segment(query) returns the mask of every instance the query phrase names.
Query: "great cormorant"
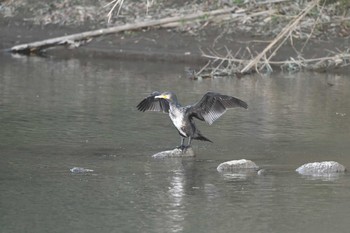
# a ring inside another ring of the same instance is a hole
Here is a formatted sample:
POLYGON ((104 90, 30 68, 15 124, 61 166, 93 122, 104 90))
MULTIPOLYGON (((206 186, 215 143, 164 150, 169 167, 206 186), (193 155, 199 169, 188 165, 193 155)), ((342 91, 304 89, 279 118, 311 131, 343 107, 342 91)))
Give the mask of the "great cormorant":
POLYGON ((225 113, 227 109, 231 108, 240 107, 247 109, 248 106, 246 102, 234 97, 212 92, 209 92, 204 95, 200 101, 195 104, 186 106, 181 106, 178 102, 176 95, 172 92, 165 92, 161 93, 156 91, 149 96, 145 98, 137 105, 137 109, 143 112, 148 111, 157 111, 165 113, 168 113, 174 125, 177 129, 181 137, 181 144, 179 148, 183 150, 191 145, 192 138, 193 139, 213 142, 202 135, 195 125, 194 118, 204 121, 211 125, 215 121, 225 113), (185 138, 189 138, 187 147, 185 145, 185 138))

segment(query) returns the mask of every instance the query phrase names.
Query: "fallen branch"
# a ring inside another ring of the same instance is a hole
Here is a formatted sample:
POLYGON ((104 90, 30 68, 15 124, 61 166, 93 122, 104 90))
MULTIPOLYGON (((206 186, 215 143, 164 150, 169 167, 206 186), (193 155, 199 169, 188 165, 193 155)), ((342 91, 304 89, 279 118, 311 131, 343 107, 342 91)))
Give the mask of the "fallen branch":
POLYGON ((311 4, 302 11, 299 14, 296 19, 295 19, 288 24, 276 37, 269 45, 252 60, 241 70, 241 73, 245 73, 248 72, 254 67, 261 61, 261 59, 265 57, 265 62, 264 60, 263 64, 267 64, 271 58, 275 55, 277 51, 288 38, 289 37, 291 33, 299 23, 305 16, 308 13, 318 4, 319 0, 314 0, 311 4), (271 54, 267 59, 266 56, 267 52, 271 50, 276 44, 278 46, 277 47, 271 54), (277 43, 280 42, 279 44, 277 43))
POLYGON ((77 47, 88 42, 93 38, 116 33, 126 31, 137 30, 145 28, 158 26, 165 25, 170 23, 197 20, 203 21, 208 19, 208 17, 213 17, 218 15, 231 14, 236 10, 236 6, 231 8, 223 9, 206 12, 197 13, 184 16, 169 17, 157 20, 154 20, 146 22, 142 22, 131 24, 125 24, 125 25, 90 31, 65 36, 49 39, 36 42, 18 45, 11 48, 8 51, 12 53, 30 54, 35 53, 39 53, 48 48, 58 46, 64 46, 77 47))
MULTIPOLYGON (((338 62, 336 63, 341 63, 339 59, 345 60, 349 62, 350 62, 350 53, 340 53, 333 56, 329 56, 316 58, 306 59, 298 60, 301 61, 302 61, 306 63, 310 63, 323 61, 328 60, 334 60, 338 62)), ((250 61, 250 60, 234 58, 233 57, 227 58, 229 57, 220 57, 203 53, 202 56, 207 58, 211 59, 235 62, 240 63, 245 63, 250 61)), ((275 65, 279 65, 295 63, 295 61, 269 61, 270 64, 275 65)), ((256 64, 260 64, 260 65, 265 63, 265 61, 260 61, 256 64)))
MULTIPOLYGON (((262 59, 254 65, 261 67, 265 65, 268 69, 272 70, 271 66, 279 66, 282 70, 293 71, 298 71, 303 69, 311 71, 323 72, 327 70, 348 66, 350 65, 350 55, 349 51, 343 51, 345 52, 338 53, 332 56, 328 56, 316 58, 307 59, 300 56, 300 54, 297 59, 292 57, 288 60, 284 61, 266 61, 266 59, 262 59)), ((246 64, 247 64, 252 60, 246 59, 242 59, 236 58, 237 54, 233 56, 231 51, 227 51, 227 55, 224 57, 212 51, 209 52, 212 54, 207 54, 202 51, 202 56, 207 58, 211 60, 206 66, 196 73, 196 77, 205 77, 230 76, 234 75, 241 76, 240 68, 246 64), (215 65, 218 61, 219 65, 215 65), (222 65, 226 63, 226 66, 222 65)))

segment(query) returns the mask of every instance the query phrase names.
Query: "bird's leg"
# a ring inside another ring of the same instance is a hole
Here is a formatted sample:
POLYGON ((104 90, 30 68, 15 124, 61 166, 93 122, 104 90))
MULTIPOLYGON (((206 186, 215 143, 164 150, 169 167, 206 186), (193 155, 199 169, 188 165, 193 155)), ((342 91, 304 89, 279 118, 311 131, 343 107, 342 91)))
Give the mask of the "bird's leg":
POLYGON ((192 147, 191 146, 192 138, 190 137, 189 136, 188 144, 186 148, 192 147))
POLYGON ((189 148, 191 147, 192 138, 190 137, 189 137, 187 146, 184 145, 184 140, 186 139, 182 137, 182 143, 180 147, 180 149, 184 152, 189 148))
POLYGON ((178 147, 176 148, 183 150, 186 148, 185 143, 185 138, 181 136, 181 145, 178 147))
POLYGON ((182 148, 186 146, 184 145, 185 143, 185 138, 183 137, 181 137, 181 143, 180 147, 182 148))

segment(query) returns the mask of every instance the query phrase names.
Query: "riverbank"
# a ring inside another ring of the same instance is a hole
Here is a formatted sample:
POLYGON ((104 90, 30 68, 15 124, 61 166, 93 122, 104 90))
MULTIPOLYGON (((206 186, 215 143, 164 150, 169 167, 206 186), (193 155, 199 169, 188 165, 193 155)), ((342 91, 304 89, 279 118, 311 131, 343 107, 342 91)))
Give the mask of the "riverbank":
MULTIPOLYGON (((107 56, 125 59, 148 59, 196 63, 202 66, 210 59, 203 54, 224 58, 230 53, 236 58, 251 58, 264 49, 269 43, 275 39, 276 34, 283 29, 284 22, 288 19, 287 9, 297 11, 296 5, 287 1, 283 1, 280 3, 264 5, 266 10, 261 10, 262 6, 258 5, 254 8, 250 5, 238 5, 235 14, 242 12, 246 15, 235 19, 229 18, 217 18, 205 21, 195 21, 178 25, 167 25, 166 27, 150 28, 101 37, 82 47, 69 50, 55 49, 47 52, 51 54, 59 54, 63 56, 87 55, 92 56, 107 56), (283 13, 287 16, 282 19, 283 13)), ((306 16, 297 29, 293 30, 287 39, 273 56, 273 61, 283 61, 300 58, 305 59, 320 57, 326 57, 337 52, 346 52, 349 48, 349 37, 344 29, 344 21, 338 20, 340 16, 325 14, 325 9, 316 8, 306 16), (325 27, 324 21, 328 21, 329 26, 325 27), (313 16, 317 11, 322 14, 313 16), (323 24, 323 28, 318 26, 323 24)), ((78 17, 89 20, 78 21, 71 20, 71 13, 66 13, 67 20, 62 23, 56 20, 48 21, 48 14, 42 13, 35 17, 28 17, 28 11, 21 17, 15 14, 7 15, 2 14, 0 29, 2 33, 0 47, 4 49, 16 45, 99 28, 106 27, 106 15, 100 15, 96 18, 90 17, 78 17)), ((176 11, 161 4, 149 8, 148 14, 141 14, 140 11, 145 10, 144 6, 131 3, 124 5, 125 9, 124 16, 119 17, 126 22, 117 21, 116 15, 112 20, 116 24, 128 23, 143 20, 153 19, 157 17, 164 17, 172 13, 185 13, 193 11, 196 6, 200 10, 209 8, 208 2, 204 1, 201 5, 191 5, 187 3, 176 11), (131 17, 130 9, 135 9, 134 17, 131 17), (157 15, 162 10, 169 9, 164 13, 157 15), (182 9, 187 6, 187 11, 182 9)), ((52 19, 58 19, 53 16, 58 15, 59 9, 52 15, 52 19)), ((64 6, 61 15, 64 15, 64 6)))

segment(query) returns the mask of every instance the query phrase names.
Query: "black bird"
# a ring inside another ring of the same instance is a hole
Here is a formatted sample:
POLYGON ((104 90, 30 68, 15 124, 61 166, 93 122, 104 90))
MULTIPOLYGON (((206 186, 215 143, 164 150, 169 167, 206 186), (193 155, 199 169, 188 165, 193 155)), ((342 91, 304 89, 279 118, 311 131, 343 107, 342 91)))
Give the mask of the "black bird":
POLYGON ((231 108, 240 107, 247 109, 248 106, 246 102, 234 97, 212 92, 209 92, 204 95, 200 101, 195 104, 186 106, 181 106, 178 101, 176 95, 172 92, 165 92, 161 93, 156 91, 149 96, 145 98, 137 105, 137 109, 143 112, 148 111, 160 111, 158 112, 168 113, 174 125, 177 129, 181 137, 181 144, 178 148, 184 150, 185 148, 190 147, 192 139, 207 141, 212 142, 212 141, 202 135, 195 125, 194 118, 204 121, 211 125, 215 121, 225 113, 227 109, 231 108), (185 138, 189 138, 187 147, 185 145, 185 138))

